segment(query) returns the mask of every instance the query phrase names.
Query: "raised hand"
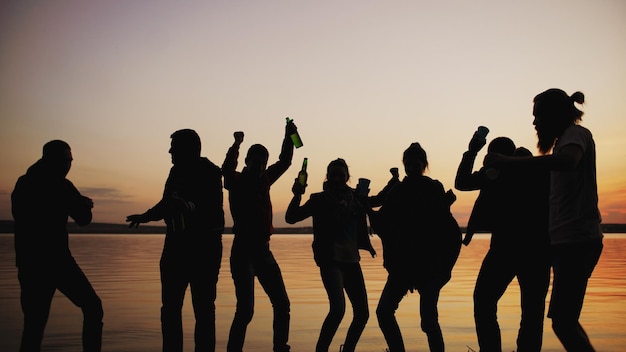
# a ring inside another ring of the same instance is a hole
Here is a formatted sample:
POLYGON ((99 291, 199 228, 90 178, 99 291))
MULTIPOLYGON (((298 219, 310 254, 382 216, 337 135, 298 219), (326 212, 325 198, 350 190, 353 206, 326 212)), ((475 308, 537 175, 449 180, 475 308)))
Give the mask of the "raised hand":
POLYGON ((304 194, 306 189, 307 184, 303 186, 299 181, 298 178, 296 178, 292 187, 292 193, 297 196, 304 194))
POLYGON ((241 144, 243 142, 244 138, 244 132, 240 131, 237 131, 233 134, 236 145, 237 144, 241 144))
POLYGON ((481 137, 476 133, 475 132, 471 139, 468 146, 468 150, 473 153, 477 153, 483 148, 486 143, 486 139, 481 137))

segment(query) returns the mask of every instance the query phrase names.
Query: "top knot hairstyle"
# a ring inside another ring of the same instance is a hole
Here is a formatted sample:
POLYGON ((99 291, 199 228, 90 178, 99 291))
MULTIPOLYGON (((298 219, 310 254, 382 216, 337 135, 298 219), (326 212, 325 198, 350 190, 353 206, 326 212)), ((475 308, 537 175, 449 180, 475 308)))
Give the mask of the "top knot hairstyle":
POLYGON ((574 93, 573 93, 570 99, 577 103, 582 104, 584 103, 585 97, 583 93, 579 91, 578 91, 574 93))
POLYGON ((582 120, 582 116, 584 113, 575 106, 574 103, 583 104, 585 101, 585 97, 582 92, 578 91, 569 96, 564 90, 553 88, 545 91, 537 95, 533 100, 536 106, 546 113, 557 116, 562 123, 577 123, 582 120))
POLYGON ((427 156, 425 151, 419 143, 415 142, 410 145, 403 153, 403 162, 405 166, 410 164, 418 166, 420 172, 424 172, 427 167, 428 169, 428 163, 427 156))

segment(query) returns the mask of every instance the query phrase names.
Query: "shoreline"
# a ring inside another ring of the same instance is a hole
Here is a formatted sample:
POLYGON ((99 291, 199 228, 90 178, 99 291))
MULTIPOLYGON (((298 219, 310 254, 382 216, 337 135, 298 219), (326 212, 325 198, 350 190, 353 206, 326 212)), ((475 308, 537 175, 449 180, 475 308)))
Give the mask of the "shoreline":
MULTIPOLYGON (((128 228, 128 224, 100 223, 93 223, 87 226, 81 227, 72 222, 68 222, 68 232, 71 234, 154 234, 165 233, 166 228, 165 225, 142 225, 135 229, 128 228)), ((274 229, 274 234, 278 235, 283 234, 312 234, 314 229, 310 226, 304 227, 279 227, 274 229)), ((602 230, 604 234, 615 233, 626 233, 626 224, 601 224, 602 230)), ((0 234, 10 234, 14 233, 14 224, 12 220, 0 220, 0 234)), ((226 227, 223 234, 232 234, 232 227, 226 227)), ((465 234, 466 227, 462 226, 461 231, 465 234)))

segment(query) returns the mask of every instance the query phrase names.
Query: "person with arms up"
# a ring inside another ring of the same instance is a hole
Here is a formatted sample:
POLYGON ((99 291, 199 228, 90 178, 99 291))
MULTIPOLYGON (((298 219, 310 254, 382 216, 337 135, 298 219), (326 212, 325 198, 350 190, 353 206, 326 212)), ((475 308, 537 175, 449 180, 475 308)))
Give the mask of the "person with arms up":
POLYGON ((186 289, 190 286, 194 313, 196 321, 194 335, 196 352, 215 351, 215 310, 216 288, 222 256, 222 236, 224 225, 222 179, 220 168, 205 157, 201 157, 201 141, 197 133, 189 128, 175 131, 171 136, 171 147, 169 151, 173 166, 166 181, 162 198, 156 205, 144 213, 127 216, 127 220, 132 228, 150 221, 164 220, 167 226, 165 240, 160 263, 162 302, 161 315, 161 323, 164 352, 181 352, 183 348, 182 308, 186 289))
POLYGON ((430 351, 444 351, 445 347, 443 336, 438 319, 438 300, 441 289, 451 279, 451 272, 460 252, 461 242, 461 232, 457 223, 450 211, 450 207, 455 198, 453 192, 445 192, 442 183, 424 175, 428 162, 426 153, 419 143, 413 143, 404 151, 403 162, 407 176, 389 190, 379 210, 370 214, 370 221, 382 241, 384 265, 388 273, 388 278, 380 298, 376 312, 379 324, 389 348, 389 352, 405 352, 405 347, 401 332, 394 314, 407 291, 417 290, 420 295, 421 328, 427 335, 430 351))
POLYGON ((273 352, 285 352, 291 350, 288 344, 290 317, 290 304, 281 271, 270 249, 270 237, 273 231, 272 218, 272 206, 270 196, 270 188, 287 170, 291 164, 294 146, 290 136, 296 130, 296 126, 291 122, 286 125, 279 160, 268 167, 269 152, 262 144, 255 144, 250 147, 245 158, 245 166, 240 172, 236 171, 240 146, 244 138, 244 132, 234 132, 234 144, 229 148, 222 167, 225 188, 229 191, 229 202, 234 224, 233 226, 234 238, 231 250, 230 263, 237 301, 235 315, 230 329, 227 347, 227 352, 241 352, 244 344, 247 327, 252 319, 254 311, 254 281, 255 275, 271 301, 273 308, 273 352))
POLYGON ((327 352, 345 313, 345 303, 344 290, 353 305, 353 319, 348 330, 343 347, 342 352, 353 352, 369 318, 368 303, 364 277, 359 263, 360 259, 359 249, 368 250, 373 258, 376 254, 370 242, 366 217, 367 211, 367 194, 359 194, 347 185, 350 176, 348 167, 344 159, 335 159, 327 167, 326 179, 322 192, 312 194, 307 202, 301 206, 301 199, 306 187, 296 179, 292 189, 294 195, 284 216, 287 223, 294 224, 311 216, 313 217, 313 246, 314 259, 320 271, 321 278, 329 299, 330 310, 325 319, 315 348, 315 352, 327 352))
MULTIPOLYGON (((456 174, 455 187, 462 191, 480 190, 469 219, 464 244, 469 244, 472 234, 478 231, 491 233, 490 247, 482 263, 474 289, 474 318, 480 351, 502 351, 501 333, 497 318, 497 304, 512 280, 516 277, 520 287, 521 319, 517 340, 517 351, 540 351, 542 345, 545 299, 548 290, 550 275, 548 225, 548 206, 549 174, 545 172, 530 172, 526 170, 500 170, 482 167, 477 172, 471 172, 478 151, 485 145, 485 139, 475 133, 469 143, 468 151, 464 153, 456 174)), ((525 147, 516 148, 514 142, 508 137, 496 137, 489 143, 488 152, 512 156, 533 155, 525 147)))
POLYGON ((553 275, 552 290, 547 316, 552 319, 552 329, 567 351, 594 351, 591 341, 579 321, 588 281, 600 257, 603 248, 600 213, 598 207, 595 142, 590 131, 579 124, 584 113, 574 105, 584 103, 584 93, 576 92, 570 96, 561 89, 551 88, 535 96, 533 110, 534 119, 533 123, 537 132, 538 140, 537 146, 542 155, 533 157, 509 157, 498 154, 487 154, 485 166, 499 168, 509 168, 533 170, 550 170, 549 223, 549 234, 551 246, 553 275))
POLYGON ((21 292, 21 305, 24 316, 24 324, 20 348, 20 352, 33 352, 40 351, 45 327, 48 319, 51 304, 55 291, 59 290, 75 305, 81 308, 83 315, 83 329, 82 334, 83 352, 101 352, 103 310, 101 301, 91 284, 73 257, 69 249, 67 225, 69 216, 80 226, 88 225, 92 219, 93 200, 82 195, 66 177, 70 169, 73 160, 70 146, 65 141, 53 140, 44 145, 42 158, 32 165, 25 174, 19 178, 11 195, 12 211, 15 227, 15 242, 16 262, 21 292))

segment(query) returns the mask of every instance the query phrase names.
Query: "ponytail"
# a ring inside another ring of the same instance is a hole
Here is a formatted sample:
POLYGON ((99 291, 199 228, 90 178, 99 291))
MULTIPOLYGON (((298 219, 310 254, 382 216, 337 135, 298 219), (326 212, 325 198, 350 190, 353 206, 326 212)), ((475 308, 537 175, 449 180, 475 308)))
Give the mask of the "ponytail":
POLYGON ((584 103, 585 97, 583 93, 579 91, 576 91, 578 92, 573 93, 570 98, 573 102, 575 102, 579 104, 583 104, 584 103))
POLYGON ((581 121, 583 116, 584 112, 578 109, 574 104, 574 102, 579 104, 583 104, 585 100, 585 97, 583 93, 579 91, 576 91, 576 92, 572 94, 570 98, 572 102, 571 105, 571 112, 572 116, 576 122, 581 121))
POLYGON ((582 119, 583 112, 577 108, 574 103, 584 104, 585 98, 582 92, 578 91, 569 96, 564 90, 553 88, 545 91, 537 95, 534 99, 534 103, 542 106, 542 110, 559 116, 560 123, 566 125, 572 122, 576 123, 582 119))

